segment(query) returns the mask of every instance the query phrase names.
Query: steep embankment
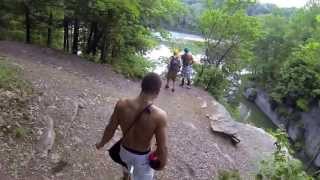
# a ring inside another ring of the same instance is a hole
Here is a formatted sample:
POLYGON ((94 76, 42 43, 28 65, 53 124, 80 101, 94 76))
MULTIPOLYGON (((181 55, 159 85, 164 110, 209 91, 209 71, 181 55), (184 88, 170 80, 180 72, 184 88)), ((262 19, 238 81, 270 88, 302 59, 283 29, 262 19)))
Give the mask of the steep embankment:
MULTIPOLYGON (((44 125, 44 120, 52 119, 54 123, 54 129, 56 136, 53 148, 47 157, 41 158, 33 150, 18 166, 23 167, 23 171, 17 172, 18 177, 22 179, 44 179, 48 178, 59 179, 119 179, 121 171, 103 151, 96 151, 93 146, 100 138, 116 101, 120 98, 135 96, 139 91, 139 83, 128 80, 119 75, 114 73, 110 67, 92 63, 75 56, 49 49, 12 42, 0 42, 0 55, 19 65, 23 70, 24 77, 32 83, 39 95, 34 101, 32 105, 37 107, 34 113, 34 121, 44 125)), ((195 87, 191 90, 179 89, 174 94, 169 91, 163 90, 155 103, 168 112, 169 122, 169 164, 165 171, 157 173, 158 179, 209 179, 217 174, 219 170, 225 170, 238 169, 242 175, 247 177, 258 168, 259 161, 273 150, 273 141, 270 136, 259 129, 232 121, 226 110, 205 92, 195 87), (210 122, 207 115, 232 122, 232 126, 237 129, 242 141, 236 148, 228 140, 210 131, 210 122), (202 108, 201 104, 208 104, 202 108)), ((16 173, 7 168, 11 165, 1 163, 0 171, 11 175, 16 173)), ((1 150, 0 153, 1 157, 7 156, 6 152, 1 150)), ((39 137, 44 128, 38 127, 39 137)), ((117 132, 117 138, 121 134, 117 132)), ((0 145, 1 149, 6 148, 0 145)))
POLYGON ((272 109, 271 103, 271 97, 264 91, 260 89, 248 88, 245 93, 245 96, 257 105, 272 121, 275 124, 279 127, 286 129, 289 137, 292 141, 300 144, 300 148, 296 150, 298 155, 303 161, 307 162, 307 166, 312 164, 316 167, 320 167, 320 138, 319 134, 320 124, 319 118, 320 112, 320 104, 316 105, 311 108, 309 112, 297 112, 295 113, 298 118, 297 120, 290 120, 276 112, 276 110, 272 109))

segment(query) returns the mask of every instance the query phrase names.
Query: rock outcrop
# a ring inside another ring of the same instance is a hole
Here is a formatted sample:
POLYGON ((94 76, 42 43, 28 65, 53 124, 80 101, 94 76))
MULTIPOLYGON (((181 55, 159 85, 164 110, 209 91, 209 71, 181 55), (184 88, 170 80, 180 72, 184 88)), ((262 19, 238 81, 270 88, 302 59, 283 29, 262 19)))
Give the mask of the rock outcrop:
POLYGON ((265 113, 274 124, 281 128, 286 129, 290 138, 293 142, 298 142, 303 144, 301 150, 298 154, 304 160, 308 162, 312 162, 316 167, 320 167, 320 138, 319 134, 320 126, 320 105, 312 107, 309 112, 302 112, 297 115, 302 118, 296 121, 288 121, 286 118, 282 117, 276 112, 272 108, 270 98, 268 94, 262 90, 258 89, 248 88, 244 94, 245 97, 256 104, 261 110, 261 111, 265 113))

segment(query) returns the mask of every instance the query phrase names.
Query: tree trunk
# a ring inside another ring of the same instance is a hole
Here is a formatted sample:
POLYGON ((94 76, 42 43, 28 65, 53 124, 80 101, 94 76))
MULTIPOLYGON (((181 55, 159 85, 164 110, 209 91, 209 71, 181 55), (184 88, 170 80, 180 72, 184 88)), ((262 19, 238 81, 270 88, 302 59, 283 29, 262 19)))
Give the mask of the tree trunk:
POLYGON ((102 63, 106 63, 106 53, 107 55, 106 50, 106 35, 104 35, 102 44, 101 51, 100 62, 102 63))
POLYGON ((64 17, 64 46, 63 44, 64 48, 64 51, 68 52, 69 50, 69 25, 68 21, 66 17, 64 17))
POLYGON ((95 22, 92 22, 91 25, 89 35, 87 40, 87 44, 86 53, 89 54, 91 53, 92 39, 94 33, 96 33, 96 27, 97 29, 96 25, 97 26, 95 22))
POLYGON ((74 23, 74 27, 73 42, 72 53, 75 54, 77 54, 79 49, 79 20, 77 19, 75 19, 74 23))
POLYGON ((216 64, 217 69, 222 63, 226 56, 230 53, 233 48, 234 48, 235 44, 234 44, 230 46, 218 60, 216 64))
POLYGON ((51 10, 50 12, 48 24, 48 28, 47 41, 47 47, 51 47, 52 43, 52 31, 53 21, 52 23, 53 19, 53 15, 51 10))
POLYGON ((98 24, 95 29, 95 31, 93 35, 93 38, 90 49, 90 53, 93 53, 91 54, 96 55, 97 48, 101 38, 102 38, 103 34, 105 30, 104 28, 100 31, 99 32, 98 26, 98 24))
POLYGON ((25 33, 26 37, 26 43, 31 43, 31 24, 30 15, 30 11, 29 7, 25 4, 25 21, 26 35, 25 33))

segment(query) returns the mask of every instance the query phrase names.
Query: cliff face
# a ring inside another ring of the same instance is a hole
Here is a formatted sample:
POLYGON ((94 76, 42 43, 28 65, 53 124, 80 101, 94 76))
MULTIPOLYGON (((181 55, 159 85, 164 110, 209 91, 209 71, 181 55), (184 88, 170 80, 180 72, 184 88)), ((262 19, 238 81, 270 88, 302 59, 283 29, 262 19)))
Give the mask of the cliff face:
POLYGON ((297 121, 289 121, 285 118, 281 116, 271 108, 270 98, 268 94, 262 90, 249 88, 244 93, 245 97, 255 103, 261 110, 263 112, 268 116, 273 123, 279 127, 287 129, 288 135, 292 141, 302 143, 302 148, 298 153, 301 158, 307 162, 312 162, 315 167, 320 167, 320 105, 312 107, 310 111, 301 113, 299 115, 301 118, 297 121))

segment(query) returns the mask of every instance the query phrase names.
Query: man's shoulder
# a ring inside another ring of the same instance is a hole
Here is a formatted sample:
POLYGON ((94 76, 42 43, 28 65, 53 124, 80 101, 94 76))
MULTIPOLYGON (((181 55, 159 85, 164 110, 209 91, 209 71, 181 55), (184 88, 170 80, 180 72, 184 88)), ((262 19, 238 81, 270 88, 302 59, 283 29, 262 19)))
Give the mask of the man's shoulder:
POLYGON ((152 110, 153 116, 154 118, 160 121, 165 122, 167 121, 167 113, 162 109, 154 105, 153 106, 153 112, 152 110))
POLYGON ((130 104, 131 100, 129 99, 119 99, 116 105, 116 106, 118 109, 122 109, 127 108, 130 104))

